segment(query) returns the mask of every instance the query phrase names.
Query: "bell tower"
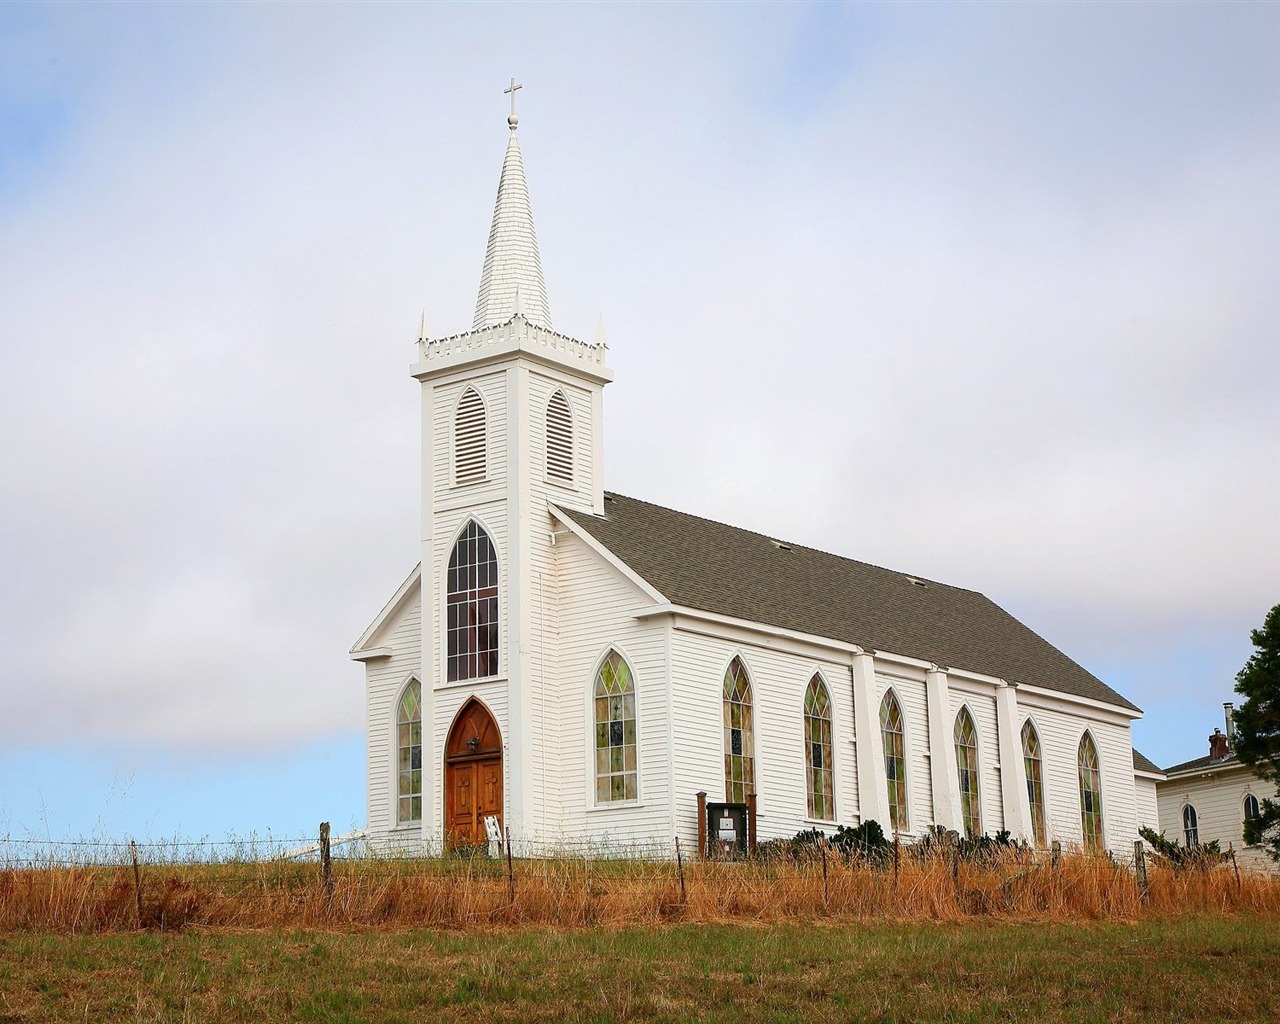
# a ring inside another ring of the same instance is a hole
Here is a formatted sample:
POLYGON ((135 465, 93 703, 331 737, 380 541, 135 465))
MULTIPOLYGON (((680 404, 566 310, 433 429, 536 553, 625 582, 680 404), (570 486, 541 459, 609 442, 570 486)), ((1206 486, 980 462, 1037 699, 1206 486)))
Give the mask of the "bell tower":
POLYGON ((463 841, 467 821, 473 819, 477 842, 490 811, 519 839, 536 839, 553 831, 558 765, 555 715, 559 658, 554 536, 550 505, 602 514, 602 393, 611 378, 603 338, 589 344, 553 330, 517 129, 515 79, 511 80, 507 140, 471 330, 434 340, 420 335, 416 362, 409 371, 421 386, 421 629, 423 837, 429 844, 463 841), (501 736, 501 798, 465 793, 449 754, 451 733, 463 709, 477 702, 491 715, 501 736))

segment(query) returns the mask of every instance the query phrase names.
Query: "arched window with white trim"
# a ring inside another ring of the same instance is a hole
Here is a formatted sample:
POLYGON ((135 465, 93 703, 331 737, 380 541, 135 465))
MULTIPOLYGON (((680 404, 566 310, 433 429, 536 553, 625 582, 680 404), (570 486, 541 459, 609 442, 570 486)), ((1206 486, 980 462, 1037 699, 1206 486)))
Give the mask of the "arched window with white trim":
POLYGON ((954 726, 954 739, 963 826, 967 837, 976 838, 982 834, 979 770, 976 730, 972 716, 967 707, 962 707, 956 718, 954 726))
POLYGON ((564 391, 558 390, 550 398, 546 411, 546 468, 547 478, 550 482, 571 486, 574 482, 574 453, 572 412, 564 391))
POLYGON ((454 483, 458 485, 480 482, 487 478, 486 410, 483 401, 475 388, 468 387, 460 397, 455 413, 454 436, 454 483))
POLYGON ((1184 845, 1188 850, 1199 845, 1198 832, 1198 815, 1194 805, 1188 804, 1183 807, 1182 818, 1184 837, 1184 845))
POLYGON ((810 818, 828 821, 834 820, 832 715, 829 694, 821 677, 815 673, 806 689, 804 703, 804 731, 806 766, 807 811, 810 818))
POLYGON ((1087 731, 1082 737, 1078 749, 1078 771, 1083 842, 1086 847, 1096 849, 1102 846, 1104 835, 1103 830, 1101 778, 1097 746, 1087 731))
POLYGON ((1244 797, 1242 806, 1243 820, 1246 822, 1259 818, 1261 815, 1260 804, 1255 794, 1247 793, 1244 797))
POLYGON ((1021 731, 1021 740, 1028 798, 1032 829, 1032 840, 1041 847, 1046 843, 1046 820, 1042 760, 1040 739, 1031 718, 1026 720, 1021 731))
POLYGON ((397 710, 397 752, 398 782, 397 823, 405 823, 420 821, 422 817, 422 744, 421 683, 414 678, 404 689, 397 710))
POLYGON ((447 679, 451 681, 489 677, 497 674, 499 668, 498 566, 495 548, 487 532, 472 519, 465 527, 455 543, 448 565, 446 622, 447 626, 447 679))
POLYGON ((756 793, 752 688, 746 669, 741 660, 735 657, 726 671, 723 688, 724 752, 726 798, 727 802, 745 802, 748 795, 756 793))
POLYGON ((596 677, 593 694, 594 714, 596 802, 601 803, 635 800, 638 794, 636 694, 633 674, 627 662, 615 651, 610 651, 602 663, 596 677))
POLYGON ((907 805, 907 796, 904 722, 900 705, 893 691, 889 690, 885 694, 880 707, 880 718, 888 791, 888 803, 891 828, 895 833, 909 828, 907 805))

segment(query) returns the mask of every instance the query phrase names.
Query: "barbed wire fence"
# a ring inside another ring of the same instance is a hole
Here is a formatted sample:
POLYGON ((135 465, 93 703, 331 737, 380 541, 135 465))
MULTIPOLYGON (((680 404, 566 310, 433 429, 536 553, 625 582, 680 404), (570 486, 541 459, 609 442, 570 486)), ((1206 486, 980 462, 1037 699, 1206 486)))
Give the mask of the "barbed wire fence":
POLYGON ((541 842, 500 835, 499 842, 445 851, 434 837, 373 837, 361 830, 333 836, 325 822, 314 836, 143 841, 91 840, 60 841, 0 836, 0 930, 43 929, 84 931, 141 928, 367 925, 462 927, 498 923, 584 924, 653 922, 677 917, 693 920, 773 920, 793 917, 840 915, 946 919, 979 916, 1135 917, 1147 908, 1268 909, 1280 912, 1280 883, 1223 871, 1173 872, 1148 862, 1139 843, 1132 860, 1074 850, 1009 847, 978 857, 960 857, 957 844, 894 844, 875 857, 836 848, 823 837, 802 844, 774 841, 750 858, 710 858, 676 839, 621 843, 596 840, 541 842))

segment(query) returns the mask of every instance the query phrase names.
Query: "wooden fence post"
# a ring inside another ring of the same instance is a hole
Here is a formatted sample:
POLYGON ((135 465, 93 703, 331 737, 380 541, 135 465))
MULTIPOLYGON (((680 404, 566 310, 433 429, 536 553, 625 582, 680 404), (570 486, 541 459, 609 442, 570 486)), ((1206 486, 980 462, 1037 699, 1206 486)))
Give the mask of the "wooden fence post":
POLYGON ((1237 891, 1241 891, 1242 885, 1240 871, 1234 848, 1233 843, 1229 843, 1229 848, 1228 853, 1234 869, 1237 891))
POLYGON ((819 841, 822 862, 824 904, 824 909, 829 907, 829 890, 828 871, 827 842, 824 835, 819 841))
POLYGON ((1056 840, 1052 842, 1050 849, 1051 859, 1051 867, 1056 871, 1060 867, 1061 851, 1061 843, 1056 840))
POLYGON ((142 896, 139 861, 136 841, 130 840, 130 848, 135 886, 135 914, 137 927, 142 929, 142 896))
POLYGON ((894 832, 893 853, 893 865, 895 888, 896 891, 899 886, 900 856, 900 835, 896 828, 894 832))
POLYGON ((707 852, 706 811, 707 792, 701 791, 696 794, 697 804, 698 858, 706 858, 707 852))
POLYGON ((319 831, 319 846, 322 880, 325 893, 326 911, 331 911, 334 892, 331 858, 330 822, 320 822, 319 831))
POLYGON ((676 854, 682 906, 687 906, 687 896, 685 878, 679 838, 678 835, 675 839, 675 850, 676 854))
POLYGON ((1143 902, 1148 900, 1148 881, 1144 842, 1140 839, 1134 842, 1134 861, 1135 871, 1143 902))
POLYGON ((754 792, 747 795, 746 800, 747 805, 748 827, 747 844, 749 857, 754 857, 756 850, 756 844, 757 828, 756 824, 758 800, 757 796, 754 792))
POLYGON ((514 879, 511 848, 511 835, 509 825, 505 830, 505 838, 508 881, 509 903, 514 905, 515 895, 514 879))

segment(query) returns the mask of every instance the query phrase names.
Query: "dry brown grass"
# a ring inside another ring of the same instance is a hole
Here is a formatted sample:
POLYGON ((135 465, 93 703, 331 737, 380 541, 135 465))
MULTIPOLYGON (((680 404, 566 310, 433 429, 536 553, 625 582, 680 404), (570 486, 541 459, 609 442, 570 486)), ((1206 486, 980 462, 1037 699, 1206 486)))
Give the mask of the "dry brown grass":
POLYGON ((645 925, 671 921, 702 923, 836 919, 931 920, 1131 921, 1191 914, 1280 913, 1280 878, 1246 873, 1238 879, 1230 867, 1179 872, 1151 864, 1145 899, 1131 868, 1100 857, 1065 854, 1057 867, 1010 853, 982 864, 904 857, 898 869, 874 869, 832 856, 805 862, 699 862, 685 865, 684 897, 676 864, 660 861, 557 858, 515 861, 513 901, 504 862, 485 859, 335 860, 333 899, 328 900, 316 863, 285 862, 143 865, 140 916, 132 865, 0 868, 0 932, 36 931, 89 932, 197 926, 216 928, 457 928, 534 925, 645 925))

